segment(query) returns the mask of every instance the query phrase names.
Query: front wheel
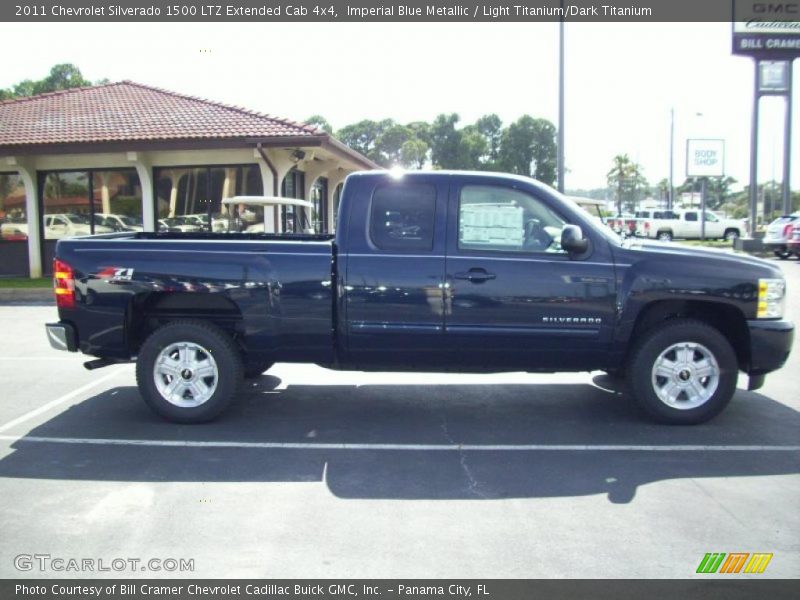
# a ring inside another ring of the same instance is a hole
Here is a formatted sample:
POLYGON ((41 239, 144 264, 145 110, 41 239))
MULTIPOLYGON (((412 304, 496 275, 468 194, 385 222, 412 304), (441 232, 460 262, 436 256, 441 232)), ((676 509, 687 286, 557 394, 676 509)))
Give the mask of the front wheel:
POLYGON ((721 412, 730 401, 736 389, 738 365, 735 353, 727 339, 716 329, 700 321, 689 319, 675 319, 666 321, 645 333, 634 347, 627 371, 628 388, 640 406, 651 417, 657 421, 670 424, 698 424, 709 420, 721 412))
POLYGON ((668 231, 660 231, 662 232, 658 232, 657 238, 659 241, 668 242, 672 241, 673 237, 672 233, 668 231))
POLYGON ((732 242, 739 238, 740 236, 740 232, 734 229, 730 229, 725 231, 724 235, 724 239, 727 241, 732 242))
POLYGON ((781 260, 786 260, 791 257, 792 253, 785 249, 780 249, 782 250, 776 250, 774 251, 774 255, 781 260))
POLYGON ((226 333, 214 325, 200 321, 174 321, 161 327, 151 334, 143 344, 138 355, 136 369, 137 383, 144 401, 155 413, 168 420, 180 423, 197 423, 213 420, 227 407, 239 389, 243 376, 243 369, 240 351, 226 333))

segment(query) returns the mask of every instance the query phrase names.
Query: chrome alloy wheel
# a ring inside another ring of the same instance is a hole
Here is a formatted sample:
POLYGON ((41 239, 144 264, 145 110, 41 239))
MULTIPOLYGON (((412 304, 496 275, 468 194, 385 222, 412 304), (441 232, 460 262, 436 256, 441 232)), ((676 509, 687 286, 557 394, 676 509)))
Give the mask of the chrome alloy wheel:
POLYGON ((658 398, 665 404, 673 408, 683 410, 694 409, 706 403, 716 391, 720 380, 720 371, 716 358, 705 346, 692 342, 681 342, 672 345, 662 352, 655 361, 652 368, 652 384, 658 398))
POLYGON ((218 366, 212 355, 201 346, 192 342, 177 342, 165 347, 156 358, 153 373, 156 387, 161 396, 171 404, 181 407, 197 407, 209 400, 215 392, 219 377, 218 366))

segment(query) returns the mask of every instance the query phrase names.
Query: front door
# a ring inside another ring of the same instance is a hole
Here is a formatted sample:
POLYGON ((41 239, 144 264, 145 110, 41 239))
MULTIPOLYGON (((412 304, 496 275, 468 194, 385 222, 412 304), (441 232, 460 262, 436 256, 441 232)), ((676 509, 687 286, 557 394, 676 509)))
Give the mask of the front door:
POLYGON ((561 229, 570 221, 544 198, 527 189, 487 185, 477 178, 473 181, 467 179, 451 188, 446 265, 445 328, 448 352, 452 360, 463 364, 490 369, 574 369, 596 362, 599 352, 609 347, 613 325, 615 297, 614 269, 608 246, 600 237, 582 260, 575 260, 560 248, 561 229))

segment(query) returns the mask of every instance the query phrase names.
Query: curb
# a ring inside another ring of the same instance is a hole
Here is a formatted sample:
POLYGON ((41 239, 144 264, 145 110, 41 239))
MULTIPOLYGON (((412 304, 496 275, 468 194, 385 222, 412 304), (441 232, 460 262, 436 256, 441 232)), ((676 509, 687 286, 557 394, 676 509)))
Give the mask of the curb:
POLYGON ((45 305, 55 305, 52 288, 14 288, 12 289, 0 289, 0 305, 32 304, 45 305))

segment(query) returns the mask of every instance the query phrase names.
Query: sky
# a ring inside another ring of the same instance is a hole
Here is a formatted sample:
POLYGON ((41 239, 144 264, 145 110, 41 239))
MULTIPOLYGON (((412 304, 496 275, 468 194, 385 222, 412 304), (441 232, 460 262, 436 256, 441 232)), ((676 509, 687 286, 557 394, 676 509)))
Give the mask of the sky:
MULTIPOLYGON (((1 23, 0 34, 4 47, 20 49, 19 59, 6 52, 0 70, 0 87, 7 87, 25 78, 42 79, 55 63, 74 62, 88 79, 131 80, 296 120, 320 113, 336 128, 364 119, 433 120, 438 114, 457 112, 465 125, 488 113, 497 113, 507 125, 525 113, 558 122, 558 25, 554 23, 198 23, 112 24, 1 23)), ((566 23, 565 133, 566 187, 570 189, 604 187, 614 155, 625 153, 641 165, 651 185, 668 176, 670 111, 675 112, 675 183, 685 178, 685 139, 717 137, 726 140, 726 173, 743 185, 749 181, 749 149, 754 65, 749 58, 732 55, 730 23, 631 24, 623 23, 566 23)), ((784 100, 777 98, 762 99, 759 181, 782 178, 784 100)), ((794 97, 793 189, 800 189, 800 91, 794 97)), ((800 61, 796 61, 793 80, 800 83, 800 61)))

